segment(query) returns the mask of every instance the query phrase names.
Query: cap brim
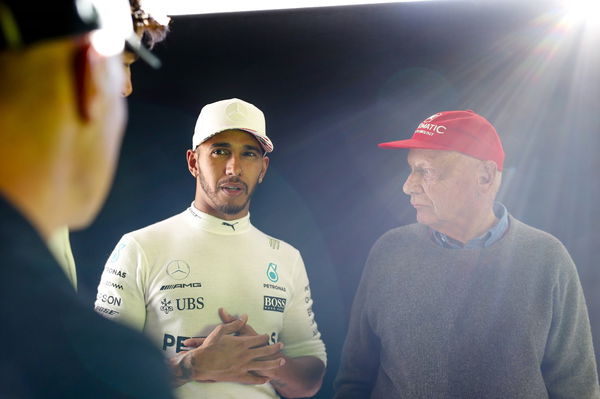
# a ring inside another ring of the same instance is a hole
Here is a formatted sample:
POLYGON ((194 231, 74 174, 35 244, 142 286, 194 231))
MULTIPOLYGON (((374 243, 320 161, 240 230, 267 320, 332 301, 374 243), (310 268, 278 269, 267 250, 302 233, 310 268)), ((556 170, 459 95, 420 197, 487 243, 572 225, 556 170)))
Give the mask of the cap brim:
POLYGON ((133 33, 130 37, 126 39, 126 48, 132 52, 138 55, 140 59, 141 59, 154 69, 160 68, 162 64, 159 58, 155 55, 149 50, 143 46, 138 36, 133 33))
POLYGON ((408 139, 404 140, 380 143, 379 142, 378 147, 386 149, 404 149, 402 148, 411 149, 411 148, 418 149, 446 150, 448 150, 446 146, 436 145, 429 142, 426 142, 414 139, 408 139))
POLYGON ((252 135, 257 141, 265 153, 270 153, 274 150, 274 146, 272 142, 267 138, 258 134, 251 129, 238 127, 229 127, 226 129, 218 131, 205 138, 200 142, 194 146, 194 148, 208 140, 214 136, 227 130, 238 130, 243 131, 252 135))
POLYGON ((271 141, 267 138, 258 134, 252 130, 250 129, 244 128, 240 128, 237 130, 241 130, 251 134, 258 141, 265 153, 269 153, 273 151, 274 147, 271 141))

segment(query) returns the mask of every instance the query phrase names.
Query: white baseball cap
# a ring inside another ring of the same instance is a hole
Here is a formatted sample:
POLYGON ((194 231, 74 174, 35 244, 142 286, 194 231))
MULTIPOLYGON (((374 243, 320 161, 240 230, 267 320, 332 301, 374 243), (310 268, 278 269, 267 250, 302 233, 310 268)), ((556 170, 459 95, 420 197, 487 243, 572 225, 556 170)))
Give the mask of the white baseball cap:
POLYGON ((192 140, 192 148, 194 149, 203 142, 215 135, 226 130, 241 130, 249 133, 253 135, 261 145, 265 153, 272 152, 274 147, 271 141, 266 134, 266 128, 264 115, 262 111, 252 104, 236 98, 233 98, 208 104, 203 107, 198 117, 192 140))

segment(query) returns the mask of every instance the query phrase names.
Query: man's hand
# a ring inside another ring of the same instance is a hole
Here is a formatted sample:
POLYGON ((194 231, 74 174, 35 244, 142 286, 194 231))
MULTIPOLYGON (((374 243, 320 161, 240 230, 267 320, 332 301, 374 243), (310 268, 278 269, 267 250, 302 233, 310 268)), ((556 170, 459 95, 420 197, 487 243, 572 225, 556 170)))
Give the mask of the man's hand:
POLYGON ((230 335, 241 331, 248 332, 252 328, 246 325, 247 316, 218 325, 205 339, 192 338, 183 342, 185 346, 196 348, 181 353, 169 360, 175 377, 175 385, 178 386, 190 381, 209 382, 226 381, 247 384, 263 384, 269 381, 268 377, 256 374, 279 368, 285 364, 285 360, 280 353, 283 344, 268 345, 268 335, 252 335, 234 336, 230 335))
MULTIPOLYGON (((266 382, 270 382, 280 395, 291 398, 307 397, 315 395, 320 388, 325 369, 323 362, 314 356, 305 356, 294 358, 285 357, 278 351, 252 359, 256 362, 270 364, 275 361, 285 360, 281 367, 266 367, 249 370, 247 378, 251 376, 263 382, 249 382, 254 385, 266 382)), ((235 333, 239 336, 233 338, 250 338, 267 337, 257 335, 256 331, 247 323, 248 319, 247 315, 243 315, 238 318, 231 315, 221 307, 218 314, 223 322, 222 326, 236 325, 235 333)), ((205 338, 192 338, 183 342, 188 347, 198 347, 198 349, 205 344, 209 337, 205 338)), ((268 339, 262 340, 262 345, 268 345, 268 339)), ((269 346, 283 345, 282 342, 269 346)))
MULTIPOLYGON (((254 329, 247 323, 248 317, 245 313, 239 317, 235 317, 231 315, 223 308, 219 308, 218 311, 219 316, 224 324, 233 323, 239 320, 243 322, 243 325, 236 331, 235 331, 234 335, 239 336, 253 336, 258 335, 254 329)), ((194 337, 188 339, 183 342, 185 346, 189 348, 193 348, 200 347, 207 338, 198 337, 194 337)))
MULTIPOLYGON (((244 314, 238 318, 245 321, 242 327, 237 331, 237 335, 242 336, 253 336, 257 335, 256 331, 247 323, 248 319, 248 316, 244 314)), ((231 315, 223 308, 219 308, 218 311, 219 316, 223 323, 229 323, 233 322, 239 319, 231 315)))
MULTIPOLYGON (((315 395, 319 389, 321 385, 325 370, 323 362, 317 358, 312 356, 304 356, 293 358, 283 356, 280 352, 275 355, 268 355, 255 360, 270 362, 277 358, 282 357, 285 359, 285 365, 281 367, 250 371, 254 376, 266 378, 277 391, 281 395, 290 398, 306 397, 315 395)), ((238 331, 238 335, 246 337, 258 336, 256 332, 251 326, 247 324, 247 315, 242 315, 239 319, 244 320, 244 324, 238 331)), ((238 320, 221 307, 218 314, 225 325, 238 320)), ((270 346, 282 344, 281 342, 270 346)))

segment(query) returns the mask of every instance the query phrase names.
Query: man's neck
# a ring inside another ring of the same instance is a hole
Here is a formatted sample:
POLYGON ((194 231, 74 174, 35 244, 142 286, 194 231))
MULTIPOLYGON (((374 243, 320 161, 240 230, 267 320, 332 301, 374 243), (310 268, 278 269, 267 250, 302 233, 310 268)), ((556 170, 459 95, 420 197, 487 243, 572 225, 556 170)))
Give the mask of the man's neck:
POLYGON ((61 184, 53 173, 56 168, 50 153, 45 159, 39 159, 39 164, 45 167, 32 166, 32 160, 28 158, 28 154, 11 153, 3 152, 4 157, 0 161, 0 192, 5 199, 28 220, 44 239, 48 239, 55 229, 67 224, 65 211, 69 203, 67 193, 61 190, 61 184))
POLYGON ((249 211, 248 207, 244 208, 243 210, 239 212, 234 214, 230 214, 222 212, 218 210, 208 206, 203 206, 203 202, 195 198, 193 205, 196 209, 202 212, 225 221, 230 221, 240 219, 248 215, 249 211))
POLYGON ((59 224, 53 223, 53 217, 47 217, 53 213, 51 209, 46 210, 42 209, 45 202, 42 195, 32 196, 38 201, 33 201, 29 200, 31 194, 20 195, 23 193, 16 190, 6 190, 4 186, 0 191, 5 198, 23 217, 29 221, 43 239, 47 240, 58 225, 59 224))
POLYGON ((494 214, 493 209, 489 209, 489 211, 485 213, 485 215, 471 219, 470 223, 461 226, 455 225, 433 228, 451 238, 464 244, 471 240, 481 236, 484 234, 497 224, 499 220, 494 214))

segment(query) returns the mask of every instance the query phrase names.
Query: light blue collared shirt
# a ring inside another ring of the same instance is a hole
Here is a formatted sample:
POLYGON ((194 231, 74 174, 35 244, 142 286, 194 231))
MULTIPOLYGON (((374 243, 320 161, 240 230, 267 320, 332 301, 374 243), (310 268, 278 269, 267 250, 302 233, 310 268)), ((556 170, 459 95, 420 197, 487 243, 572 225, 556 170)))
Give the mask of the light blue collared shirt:
POLYGON ((493 210, 495 215, 499 220, 495 225, 482 235, 471 240, 464 244, 458 241, 453 239, 442 233, 434 230, 432 236, 434 242, 441 247, 451 249, 464 249, 485 248, 490 246, 500 239, 508 229, 509 225, 508 214, 506 207, 501 202, 495 202, 493 210))

